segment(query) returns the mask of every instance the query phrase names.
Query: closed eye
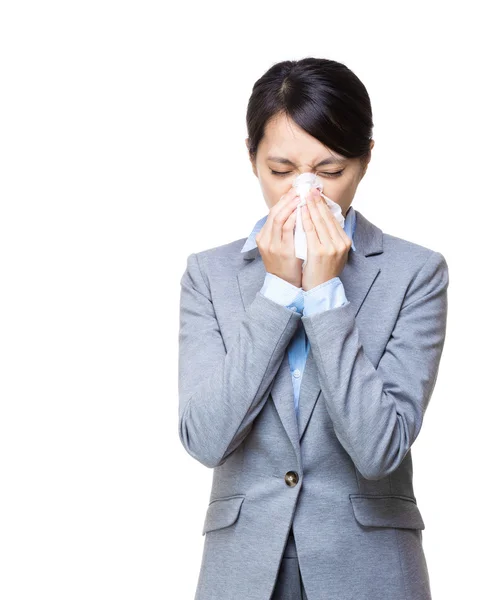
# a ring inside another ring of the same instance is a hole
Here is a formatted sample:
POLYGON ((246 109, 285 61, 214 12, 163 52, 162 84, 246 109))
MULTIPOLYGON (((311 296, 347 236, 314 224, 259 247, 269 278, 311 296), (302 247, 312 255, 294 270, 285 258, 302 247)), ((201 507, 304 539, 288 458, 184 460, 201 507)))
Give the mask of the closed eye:
MULTIPOLYGON (((320 174, 323 176, 335 178, 341 176, 344 170, 344 169, 337 172, 332 173, 328 172, 321 172, 320 174)), ((291 174, 291 171, 283 172, 281 172, 275 171, 271 169, 270 171, 273 175, 281 177, 287 176, 287 175, 291 174)))

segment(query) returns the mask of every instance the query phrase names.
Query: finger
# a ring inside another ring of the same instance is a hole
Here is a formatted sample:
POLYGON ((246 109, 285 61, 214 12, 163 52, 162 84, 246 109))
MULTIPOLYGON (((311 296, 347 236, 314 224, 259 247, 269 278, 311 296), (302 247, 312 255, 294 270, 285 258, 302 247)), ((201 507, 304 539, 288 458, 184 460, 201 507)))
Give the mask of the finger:
POLYGON ((279 210, 276 215, 272 218, 271 231, 271 241, 275 248, 283 244, 284 231, 287 220, 291 218, 294 219, 296 215, 297 206, 299 202, 299 198, 295 196, 290 197, 289 203, 279 210))
POLYGON ((290 204, 291 200, 298 197, 298 191, 292 186, 286 193, 281 196, 279 201, 271 208, 271 213, 275 214, 279 212, 283 209, 290 204))
POLYGON ((299 202, 299 198, 295 189, 291 188, 288 192, 281 197, 279 201, 271 208, 269 215, 260 233, 260 238, 264 245, 270 245, 274 239, 277 243, 281 243, 282 237, 282 230, 285 222, 299 202))
POLYGON ((306 235, 308 255, 314 250, 317 250, 321 244, 319 237, 313 222, 307 205, 304 205, 301 209, 303 227, 306 235))
POLYGON ((283 229, 282 238, 282 246, 288 254, 294 254, 294 232, 297 216, 297 207, 291 214, 285 222, 283 229))
POLYGON ((333 241, 338 245, 346 245, 350 241, 342 226, 340 224, 336 218, 332 213, 324 200, 320 195, 320 200, 317 204, 321 216, 324 220, 328 231, 333 241))
POLYGON ((334 241, 333 241, 325 221, 321 213, 318 200, 315 200, 311 192, 308 196, 308 200, 307 204, 310 216, 315 228, 321 244, 328 249, 332 248, 334 245, 334 241))

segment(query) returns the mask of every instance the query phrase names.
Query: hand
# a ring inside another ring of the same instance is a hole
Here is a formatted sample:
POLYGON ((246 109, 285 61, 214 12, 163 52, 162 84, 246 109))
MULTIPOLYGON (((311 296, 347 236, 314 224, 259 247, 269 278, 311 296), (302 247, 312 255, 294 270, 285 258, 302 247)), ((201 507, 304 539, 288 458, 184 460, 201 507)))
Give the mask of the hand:
POLYGON ((303 226, 306 234, 307 246, 307 258, 302 275, 302 288, 307 291, 339 275, 344 269, 351 246, 351 241, 340 224, 331 212, 320 194, 319 190, 315 188, 308 193, 307 200, 307 205, 301 208, 303 226))
POLYGON ((256 236, 256 241, 267 272, 277 276, 297 287, 301 287, 302 269, 302 259, 295 257, 294 236, 294 228, 296 220, 296 210, 299 200, 296 189, 292 187, 271 209, 268 217, 260 232, 256 236))

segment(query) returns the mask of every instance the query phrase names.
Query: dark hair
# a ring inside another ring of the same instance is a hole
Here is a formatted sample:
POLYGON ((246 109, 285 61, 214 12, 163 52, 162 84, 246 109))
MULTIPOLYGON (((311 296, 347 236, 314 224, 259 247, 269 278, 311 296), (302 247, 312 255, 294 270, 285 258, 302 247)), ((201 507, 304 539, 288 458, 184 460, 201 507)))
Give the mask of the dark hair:
POLYGON ((248 104, 246 117, 250 158, 255 159, 259 143, 264 135, 266 126, 271 118, 284 114, 293 120, 297 125, 330 149, 348 158, 360 157, 363 163, 370 152, 373 125, 371 103, 366 88, 357 76, 344 64, 331 60, 309 57, 294 61, 285 61, 274 64, 254 85, 248 104))

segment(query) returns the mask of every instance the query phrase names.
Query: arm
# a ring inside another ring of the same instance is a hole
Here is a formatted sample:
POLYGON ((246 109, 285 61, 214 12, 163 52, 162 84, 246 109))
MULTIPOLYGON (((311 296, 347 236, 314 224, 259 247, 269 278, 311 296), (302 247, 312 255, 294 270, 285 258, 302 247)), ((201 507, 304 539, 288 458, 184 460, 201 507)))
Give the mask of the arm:
POLYGON ((336 435, 362 475, 368 479, 381 479, 396 470, 409 451, 420 430, 425 412, 435 385, 446 332, 447 308, 448 266, 442 254, 433 251, 412 281, 384 353, 376 369, 365 354, 355 320, 347 305, 308 316, 302 316, 302 320, 313 351, 328 412, 332 420, 336 435))
POLYGON ((239 446, 251 429, 254 420, 260 412, 268 398, 276 374, 283 360, 285 351, 296 330, 301 315, 273 301, 258 293, 248 307, 231 347, 226 350, 220 331, 208 287, 200 269, 197 254, 191 254, 187 260, 187 267, 181 279, 179 346, 179 437, 186 451, 205 466, 212 467, 219 466, 239 446))

